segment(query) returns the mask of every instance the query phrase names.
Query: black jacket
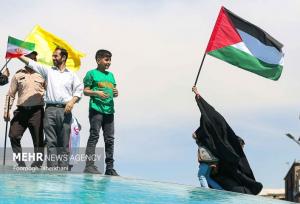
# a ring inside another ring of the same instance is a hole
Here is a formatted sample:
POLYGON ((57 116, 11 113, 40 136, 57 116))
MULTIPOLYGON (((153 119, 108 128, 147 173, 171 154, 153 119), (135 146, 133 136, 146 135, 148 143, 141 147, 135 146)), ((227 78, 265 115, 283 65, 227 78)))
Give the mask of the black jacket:
POLYGON ((3 76, 1 72, 0 75, 0 84, 1 86, 7 84, 8 82, 8 77, 4 75, 3 76))

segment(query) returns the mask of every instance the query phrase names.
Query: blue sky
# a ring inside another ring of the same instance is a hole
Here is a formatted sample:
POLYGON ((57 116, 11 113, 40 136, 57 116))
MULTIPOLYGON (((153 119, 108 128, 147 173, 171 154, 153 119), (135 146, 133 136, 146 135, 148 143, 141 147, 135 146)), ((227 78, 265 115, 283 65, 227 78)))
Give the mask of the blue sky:
MULTIPOLYGON (((111 71, 115 74, 120 94, 116 101, 116 145, 115 149, 116 169, 125 176, 187 184, 198 185, 197 176, 196 146, 190 135, 198 127, 200 115, 191 91, 201 59, 220 8, 223 5, 240 16, 261 27, 284 44, 285 64, 281 78, 275 82, 242 70, 210 56, 206 58, 199 80, 198 86, 201 93, 225 118, 238 135, 244 138, 246 143, 245 150, 255 175, 267 188, 284 188, 283 179, 292 162, 298 158, 300 148, 283 134, 289 132, 300 136, 299 119, 299 82, 298 53, 300 46, 298 35, 300 28, 300 1, 284 1, 204 1, 70 1, 39 1, 35 0, 21 1, 0 1, 0 52, 4 60, 8 34, 22 40, 36 24, 66 40, 76 48, 86 54, 78 74, 82 79, 86 72, 96 66, 94 55, 97 50, 103 48, 113 52, 111 71)), ((81 136, 81 146, 85 147, 88 136, 88 98, 84 97, 74 109, 74 113, 83 125, 81 136)), ((9 66, 12 74, 23 65, 15 59, 9 66)), ((3 108, 4 99, 8 86, 0 88, 0 108, 3 108)), ((22 141, 23 146, 31 146, 30 134, 26 133, 22 141)), ((4 140, 5 123, 0 124, 0 141, 4 140)), ((103 146, 102 137, 98 145, 103 146)))

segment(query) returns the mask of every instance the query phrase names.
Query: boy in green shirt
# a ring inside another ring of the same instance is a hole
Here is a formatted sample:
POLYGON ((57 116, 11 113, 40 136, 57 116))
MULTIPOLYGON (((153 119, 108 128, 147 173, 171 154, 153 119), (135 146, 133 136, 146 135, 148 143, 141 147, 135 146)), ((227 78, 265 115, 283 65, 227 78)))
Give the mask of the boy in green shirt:
POLYGON ((87 143, 86 154, 88 158, 86 162, 86 166, 84 172, 89 173, 99 174, 100 173, 97 168, 94 164, 93 158, 95 154, 95 149, 99 138, 99 134, 101 127, 102 129, 104 138, 106 159, 105 157, 106 168, 105 175, 119 176, 115 170, 114 171, 113 165, 114 161, 113 157, 114 147, 114 103, 113 98, 118 96, 118 91, 116 88, 116 83, 114 77, 112 73, 107 71, 111 63, 111 59, 112 55, 109 51, 105 50, 97 50, 95 58, 98 65, 96 69, 91 70, 87 72, 84 78, 84 93, 86 96, 90 96, 89 111, 90 131, 90 135, 87 143))

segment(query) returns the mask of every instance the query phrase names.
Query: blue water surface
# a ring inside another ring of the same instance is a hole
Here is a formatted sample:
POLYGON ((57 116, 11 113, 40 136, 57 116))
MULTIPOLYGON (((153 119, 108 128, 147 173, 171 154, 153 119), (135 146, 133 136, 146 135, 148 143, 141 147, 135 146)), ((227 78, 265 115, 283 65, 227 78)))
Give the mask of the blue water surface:
POLYGON ((253 196, 223 191, 219 191, 210 189, 205 189, 198 187, 168 183, 157 182, 128 178, 86 174, 75 174, 67 173, 36 171, 32 172, 17 172, 9 170, 0 167, 0 203, 116 203, 120 204, 125 203, 183 203, 191 204, 193 203, 208 204, 217 204, 221 203, 236 204, 257 204, 261 203, 268 204, 273 204, 288 203, 288 202, 265 198, 258 196, 253 196))

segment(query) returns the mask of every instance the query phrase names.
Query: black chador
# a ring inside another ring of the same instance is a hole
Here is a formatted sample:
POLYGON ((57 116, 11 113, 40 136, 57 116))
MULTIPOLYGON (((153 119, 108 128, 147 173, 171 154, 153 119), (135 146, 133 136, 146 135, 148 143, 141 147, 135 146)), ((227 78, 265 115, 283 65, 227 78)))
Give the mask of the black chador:
POLYGON ((196 141, 198 145, 202 145, 209 149, 210 152, 219 159, 217 173, 211 176, 223 187, 224 190, 257 195, 262 189, 262 184, 256 181, 247 159, 243 151, 241 144, 241 138, 237 136, 220 113, 219 113, 199 95, 196 95, 196 101, 201 112, 200 127, 196 131, 196 141))

